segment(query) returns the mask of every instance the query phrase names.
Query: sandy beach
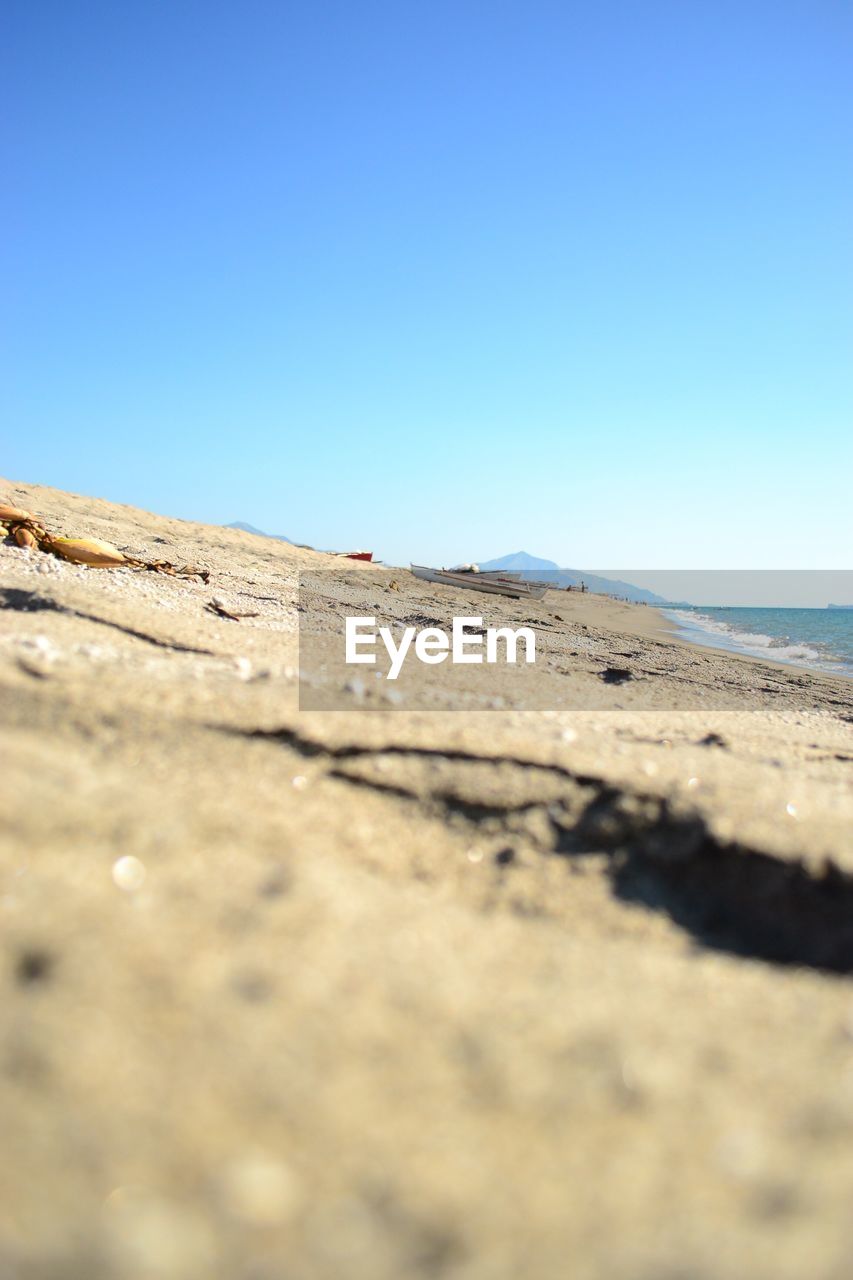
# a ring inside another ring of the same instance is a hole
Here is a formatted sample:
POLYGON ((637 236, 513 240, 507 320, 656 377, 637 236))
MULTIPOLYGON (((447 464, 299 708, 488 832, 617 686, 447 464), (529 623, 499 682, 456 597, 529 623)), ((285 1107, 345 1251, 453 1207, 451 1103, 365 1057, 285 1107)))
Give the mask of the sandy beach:
POLYGON ((31 509, 56 533, 105 539, 133 556, 204 566, 209 583, 126 569, 94 570, 0 545, 2 741, 0 872, 4 997, 0 1014, 0 1276, 23 1280, 517 1280, 846 1280, 853 1271, 853 790, 853 682, 685 644, 657 609, 550 591, 541 602, 485 598, 230 529, 200 525, 30 484, 0 481, 0 501, 31 509), (412 667, 395 683, 342 670, 334 655, 343 612, 368 612, 392 627, 441 624, 470 611, 497 625, 534 625, 545 649, 530 671, 468 669, 442 684, 412 667))

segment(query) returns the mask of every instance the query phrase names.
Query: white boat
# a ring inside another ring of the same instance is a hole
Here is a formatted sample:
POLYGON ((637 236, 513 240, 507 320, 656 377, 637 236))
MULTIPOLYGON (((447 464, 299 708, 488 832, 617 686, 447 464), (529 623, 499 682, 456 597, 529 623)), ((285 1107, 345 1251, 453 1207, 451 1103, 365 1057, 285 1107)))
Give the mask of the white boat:
POLYGON ((550 582, 526 578, 519 572, 496 570, 486 571, 481 569, 480 576, 500 580, 507 580, 521 582, 526 586, 537 591, 536 599, 547 590, 553 589, 554 584, 550 582))
POLYGON ((460 566, 452 567, 451 572, 457 572, 463 570, 467 572, 473 571, 479 574, 481 578, 488 578, 503 581, 520 582, 529 588, 536 589, 541 589, 541 593, 537 591, 536 598, 546 591, 552 589, 554 584, 549 581, 543 581, 525 577, 521 572, 497 569, 493 570, 481 570, 475 565, 470 566, 460 566))
POLYGON ((456 570, 436 569, 412 564, 410 568, 414 576, 426 581, 489 593, 503 595, 518 599, 542 599, 547 588, 544 584, 530 584, 518 578, 502 575, 497 572, 483 573, 471 570, 456 570))

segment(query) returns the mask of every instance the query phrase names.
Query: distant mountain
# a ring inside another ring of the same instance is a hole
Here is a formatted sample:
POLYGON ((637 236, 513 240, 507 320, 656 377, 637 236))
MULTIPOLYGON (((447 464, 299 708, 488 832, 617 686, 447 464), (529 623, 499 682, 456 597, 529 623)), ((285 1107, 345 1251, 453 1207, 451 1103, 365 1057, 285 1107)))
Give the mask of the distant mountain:
POLYGON ((501 569, 516 572, 522 572, 538 570, 551 572, 560 570, 560 566, 555 562, 533 556, 526 552, 522 551, 484 563, 480 561, 480 569, 485 570, 501 569))
POLYGON ((583 571, 561 568, 553 561, 536 557, 522 551, 485 562, 479 562, 481 570, 507 570, 520 573, 524 578, 535 578, 537 574, 542 575, 556 587, 580 586, 582 580, 590 592, 619 596, 633 602, 660 605, 668 604, 666 600, 652 592, 623 581, 605 578, 583 571))
POLYGON ((259 536, 272 538, 290 543, 293 541, 283 535, 275 535, 269 534, 245 522, 238 521, 229 524, 225 527, 239 530, 259 536))

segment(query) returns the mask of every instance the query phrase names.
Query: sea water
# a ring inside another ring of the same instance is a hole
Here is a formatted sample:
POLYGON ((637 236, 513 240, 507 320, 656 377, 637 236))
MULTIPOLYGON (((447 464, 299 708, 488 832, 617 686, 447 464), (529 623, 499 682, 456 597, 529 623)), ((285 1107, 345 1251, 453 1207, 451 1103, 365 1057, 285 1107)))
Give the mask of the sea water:
POLYGON ((682 637, 696 643, 853 678, 853 608, 820 609, 816 608, 796 608, 681 606, 663 612, 678 625, 682 637))

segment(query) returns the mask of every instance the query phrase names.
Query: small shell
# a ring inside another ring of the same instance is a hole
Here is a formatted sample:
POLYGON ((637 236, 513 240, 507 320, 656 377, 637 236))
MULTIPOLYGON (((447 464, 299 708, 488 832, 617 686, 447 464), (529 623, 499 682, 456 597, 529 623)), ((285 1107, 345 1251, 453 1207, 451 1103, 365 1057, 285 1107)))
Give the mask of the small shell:
POLYGON ((0 521, 8 523, 33 520, 34 516, 28 511, 10 506, 0 505, 0 521))
POLYGON ((35 549, 38 545, 36 539, 30 529, 22 525, 18 525, 14 531, 14 539, 20 548, 35 549))
POLYGON ((94 539, 51 538, 48 544, 48 549, 64 559, 73 563, 84 564, 93 567, 116 567, 125 563, 126 559, 122 552, 107 542, 94 539))

